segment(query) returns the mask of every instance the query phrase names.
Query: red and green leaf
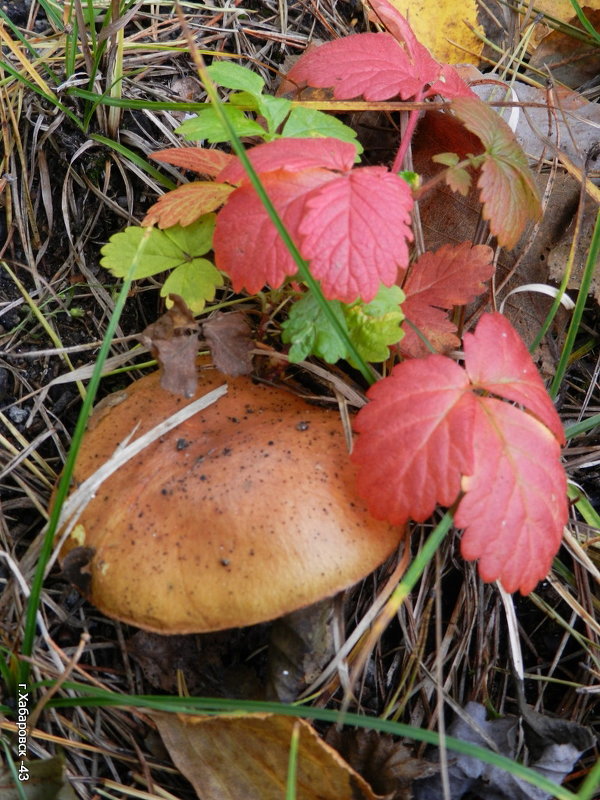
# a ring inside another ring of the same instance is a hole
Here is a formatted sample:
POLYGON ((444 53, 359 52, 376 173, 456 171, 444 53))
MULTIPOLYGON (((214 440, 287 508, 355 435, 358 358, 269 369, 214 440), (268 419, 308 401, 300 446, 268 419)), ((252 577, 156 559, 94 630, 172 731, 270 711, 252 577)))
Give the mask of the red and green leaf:
POLYGON ((460 78, 452 66, 439 64, 424 46, 417 41, 405 18, 385 0, 373 0, 371 4, 378 16, 388 29, 390 33, 363 33, 326 43, 305 53, 289 72, 287 78, 300 86, 308 85, 319 88, 332 88, 336 99, 350 99, 361 96, 367 100, 380 101, 398 97, 404 100, 417 96, 421 98, 437 94, 450 98, 472 96, 472 92, 460 78))
POLYGON ((501 246, 511 249, 516 245, 528 222, 537 220, 541 215, 541 205, 538 191, 528 166, 526 156, 516 140, 510 127, 494 110, 475 97, 454 99, 452 106, 454 112, 468 130, 475 134, 485 147, 478 182, 484 217, 490 224, 490 228, 501 246))
POLYGON ((482 316, 474 333, 466 333, 462 339, 465 353, 465 368, 475 389, 484 390, 505 399, 518 403, 537 416, 540 421, 552 432, 560 444, 564 444, 565 440, 563 426, 536 367, 525 344, 505 317, 497 312, 482 316))
POLYGON ((387 0, 368 0, 377 17, 396 40, 404 45, 411 59, 413 75, 418 76, 422 88, 429 85, 423 96, 429 96, 438 94, 450 98, 474 95, 451 65, 438 63, 432 56, 426 47, 418 41, 405 17, 387 0))
POLYGON ((477 397, 473 438, 475 459, 473 474, 463 479, 464 496, 455 515, 455 524, 465 529, 461 542, 461 553, 466 560, 479 559, 478 569, 483 581, 499 580, 506 591, 527 594, 548 574, 553 558, 559 549, 567 514, 566 476, 560 462, 560 447, 552 433, 538 421, 514 406, 489 397, 477 397))
POLYGON ((215 177, 235 158, 219 150, 193 147, 183 148, 171 148, 155 152, 149 155, 152 159, 193 171, 199 174, 215 177))
POLYGON ((470 242, 464 242, 458 245, 444 245, 435 252, 428 252, 419 258, 412 267, 403 285, 406 299, 403 305, 403 312, 412 325, 404 323, 405 336, 401 343, 401 352, 416 358, 428 354, 427 347, 413 329, 417 328, 439 353, 458 347, 460 343, 456 333, 457 329, 448 317, 448 309, 469 303, 485 291, 485 283, 495 271, 492 261, 493 251, 485 245, 472 246, 470 242))
POLYGON ((305 53, 296 63, 287 75, 287 79, 301 86, 307 85, 319 88, 332 88, 335 98, 339 100, 352 99, 361 96, 370 101, 380 101, 399 96, 404 100, 413 97, 422 88, 422 81, 414 73, 413 66, 407 53, 391 35, 386 33, 364 33, 325 43, 305 53))
POLYGON ((211 181, 198 181, 182 185, 162 196, 156 203, 151 206, 142 222, 145 227, 157 224, 159 228, 164 229, 175 225, 188 226, 205 214, 214 211, 224 204, 234 188, 228 184, 211 181))
MULTIPOLYGON (((312 275, 320 280, 325 297, 351 303, 359 298, 369 303, 375 296, 381 284, 391 287, 408 261, 407 242, 411 239, 410 214, 413 202, 410 187, 403 179, 382 167, 358 168, 344 174, 321 168, 307 168, 302 164, 323 162, 342 167, 353 146, 339 141, 335 147, 329 147, 326 140, 308 140, 314 145, 326 144, 324 149, 314 148, 306 155, 301 147, 295 163, 299 171, 280 170, 261 172, 261 181, 303 257, 311 262, 312 275)), ((237 292, 243 287, 254 293, 267 284, 274 289, 296 271, 296 266, 250 184, 244 182, 233 193, 218 216, 214 244, 217 266, 229 275, 237 292)), ((285 155, 298 151, 298 141, 280 140, 253 148, 249 154, 257 168, 270 168, 285 155), (286 142, 287 152, 278 147, 272 158, 273 146, 286 142)), ((226 169, 218 178, 227 180, 238 180, 235 165, 226 169)))

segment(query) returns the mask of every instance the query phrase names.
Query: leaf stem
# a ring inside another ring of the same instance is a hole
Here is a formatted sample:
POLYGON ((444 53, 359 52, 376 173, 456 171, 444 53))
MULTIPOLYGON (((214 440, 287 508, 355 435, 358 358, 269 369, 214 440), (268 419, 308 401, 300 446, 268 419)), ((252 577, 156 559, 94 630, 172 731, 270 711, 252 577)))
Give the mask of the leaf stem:
MULTIPOLYGON (((419 109, 414 109, 409 112, 409 116, 405 131, 401 138, 400 144, 392 166, 392 172, 397 173, 401 171, 405 157, 412 139, 419 117, 419 109)), ((419 103, 422 99, 422 93, 419 93, 415 99, 419 103)))

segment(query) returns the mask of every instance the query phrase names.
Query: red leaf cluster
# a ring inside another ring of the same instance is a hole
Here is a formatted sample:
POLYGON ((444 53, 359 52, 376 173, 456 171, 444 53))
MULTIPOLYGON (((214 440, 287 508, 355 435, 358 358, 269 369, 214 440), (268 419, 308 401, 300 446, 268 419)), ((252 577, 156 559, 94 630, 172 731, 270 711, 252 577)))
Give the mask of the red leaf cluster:
POLYGON ((499 580, 507 591, 530 592, 547 573, 559 546, 567 517, 566 478, 560 462, 560 447, 565 441, 560 420, 524 344, 502 314, 483 315, 475 332, 464 335, 465 368, 440 354, 401 363, 388 376, 369 390, 370 403, 358 413, 354 428, 360 434, 351 459, 358 465, 358 488, 375 517, 403 525, 410 518, 424 522, 438 503, 449 507, 464 492, 454 517, 457 525, 465 529, 461 544, 462 555, 469 560, 479 559, 480 576, 487 581, 499 580))
MULTIPOLYGON (((392 286, 409 262, 408 242, 412 240, 410 213, 413 203, 410 187, 402 178, 383 167, 353 167, 356 151, 353 144, 333 138, 298 139, 284 138, 252 147, 247 154, 280 218, 305 259, 310 260, 312 275, 320 280, 325 297, 350 303, 359 298, 370 303, 382 283, 392 286)), ((163 150, 154 157, 190 169, 215 174, 216 181, 188 183, 165 195, 150 208, 143 225, 157 224, 162 228, 177 224, 188 225, 200 216, 225 204, 217 216, 214 244, 216 266, 230 276, 235 292, 244 288, 253 294, 267 285, 275 289, 297 271, 297 267, 255 191, 239 159, 210 155, 218 151, 186 147, 181 156, 178 150, 163 150)))
MULTIPOLYGON (((409 217, 413 202, 410 187, 402 178, 383 167, 353 167, 355 150, 353 145, 332 138, 308 139, 287 138, 259 145, 247 153, 270 199, 303 257, 310 261, 312 275, 320 281, 326 298, 351 303, 359 297, 366 302, 372 300, 381 284, 391 286, 408 263, 408 241, 412 240, 409 217)), ((230 275, 235 292, 244 288, 254 293, 267 284, 275 288, 298 270, 268 214, 260 202, 241 165, 235 162, 220 173, 217 179, 241 183, 218 216, 214 239, 216 266, 230 275)))

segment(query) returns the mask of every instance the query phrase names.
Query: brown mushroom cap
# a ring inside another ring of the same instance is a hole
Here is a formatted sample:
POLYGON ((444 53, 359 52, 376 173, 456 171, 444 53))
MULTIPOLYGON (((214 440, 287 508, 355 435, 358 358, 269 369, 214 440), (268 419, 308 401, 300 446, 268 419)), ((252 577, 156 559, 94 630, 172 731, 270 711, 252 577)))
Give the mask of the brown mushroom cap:
MULTIPOLYGON (((355 492, 353 474, 338 413, 310 405, 289 392, 240 378, 230 381, 227 394, 145 448, 101 484, 60 553, 61 562, 74 547, 93 548, 89 599, 107 615, 152 631, 164 633, 202 632, 244 626, 269 620, 332 595, 367 575, 394 550, 402 531, 371 517, 355 492)), ((158 372, 143 378, 127 388, 125 399, 94 419, 83 440, 73 477, 77 484, 87 478, 112 455, 116 447, 139 422, 136 437, 227 379, 213 368, 202 370, 196 398, 184 399, 160 389, 158 372)))

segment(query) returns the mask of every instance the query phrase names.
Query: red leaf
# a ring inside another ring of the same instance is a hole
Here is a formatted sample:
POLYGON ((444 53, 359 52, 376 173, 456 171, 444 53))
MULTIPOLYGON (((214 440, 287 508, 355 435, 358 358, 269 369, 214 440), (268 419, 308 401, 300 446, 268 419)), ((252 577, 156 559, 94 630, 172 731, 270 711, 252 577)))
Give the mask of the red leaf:
POLYGON ((152 159, 170 164, 205 175, 216 177, 235 157, 218 150, 192 147, 182 148, 165 149, 149 155, 152 159))
POLYGON ((473 92, 460 76, 458 72, 452 65, 442 64, 441 69, 440 77, 429 89, 426 96, 437 94, 449 99, 464 98, 471 98, 476 96, 473 92))
POLYGON ((489 221, 491 230, 501 246, 511 249, 516 245, 528 221, 536 221, 541 215, 541 206, 537 188, 528 167, 526 157, 507 123, 494 111, 479 99, 473 98, 459 98, 453 101, 452 108, 465 127, 479 138, 485 147, 485 156, 478 180, 484 218, 489 221))
POLYGON ((301 86, 306 84, 321 88, 332 87, 336 99, 343 100, 363 96, 366 100, 379 101, 399 96, 404 100, 414 96, 422 88, 422 81, 414 73, 410 59, 405 51, 391 35, 386 33, 363 33, 325 43, 305 53, 288 73, 287 78, 301 86))
POLYGON ((560 461, 560 445, 555 432, 555 413, 539 379, 534 376, 530 357, 506 321, 498 314, 483 316, 474 334, 465 336, 465 371, 449 359, 438 355, 404 362, 368 391, 371 402, 358 413, 354 427, 360 435, 352 457, 358 468, 358 489, 374 516, 400 525, 410 517, 421 522, 430 515, 437 501, 448 506, 457 498, 457 474, 462 474, 461 487, 465 493, 455 515, 455 525, 465 528, 461 547, 465 559, 480 559, 478 569, 484 581, 500 580, 507 591, 530 592, 546 574, 559 547, 568 512, 566 477, 560 461), (482 389, 522 403, 539 415, 542 421, 509 402, 478 394, 482 389))
POLYGON ((148 226, 156 224, 162 229, 177 225, 186 226, 191 224, 205 214, 214 211, 225 203, 230 193, 234 191, 234 187, 223 183, 198 181, 182 185, 164 195, 154 204, 149 209, 141 225, 148 226))
POLYGON ((448 358, 436 354, 427 358, 403 362, 395 367, 390 376, 378 382, 368 392, 370 402, 360 410, 355 420, 355 430, 360 433, 351 458, 358 467, 357 485, 360 496, 366 500, 373 516, 401 525, 411 518, 423 522, 433 511, 436 504, 451 505, 458 495, 462 475, 472 473, 472 453, 474 402, 465 371, 448 358))
POLYGON ((551 432, 537 420, 511 405, 492 398, 478 397, 473 434, 474 450, 474 475, 463 479, 463 488, 466 492, 455 515, 456 526, 465 528, 461 544, 462 556, 468 560, 479 559, 478 569, 483 581, 499 580, 506 591, 527 594, 546 576, 561 542, 563 528, 567 520, 566 479, 560 463, 560 447, 551 432))
POLYGON ((398 42, 404 43, 412 62, 412 74, 420 79, 421 88, 430 83, 429 89, 425 92, 424 97, 439 94, 451 99, 457 97, 473 97, 473 93, 460 77, 454 67, 446 64, 439 64, 431 55, 427 48, 417 40, 408 22, 400 12, 386 0, 370 0, 370 4, 379 19, 398 42))
MULTIPOLYGON (((258 174, 280 170, 294 172, 314 168, 325 168, 342 172, 351 171, 356 154, 356 148, 353 144, 329 137, 315 138, 297 138, 289 137, 257 145, 247 151, 248 158, 258 174)), ((240 160, 236 158, 218 176, 218 180, 238 185, 249 180, 240 160)))
MULTIPOLYGON (((274 288, 280 286, 288 275, 296 274, 297 267, 251 185, 246 183, 233 192, 226 205, 218 214, 213 242, 216 266, 229 275, 236 293, 245 287, 250 293, 256 293, 266 284, 274 288)), ((294 173, 279 171, 262 174, 261 179, 264 187, 292 238, 298 242, 298 225, 302 218, 306 193, 313 189, 336 178, 336 173, 321 168, 294 173)))
POLYGON ((342 100, 362 96, 367 100, 380 101, 399 96, 405 100, 415 96, 425 97, 439 93, 449 98, 473 96, 472 92, 460 78, 454 67, 439 64, 424 46, 417 41, 406 19, 385 0, 375 0, 370 4, 391 33, 363 33, 326 43, 305 53, 288 73, 287 78, 301 86, 308 85, 321 88, 333 87, 334 98, 342 100))
MULTIPOLYGON (((444 245, 435 252, 427 252, 413 265, 407 278, 402 287, 407 297, 402 307, 407 320, 420 330, 439 352, 459 345, 455 327, 449 320, 447 314, 438 310, 470 303, 486 289, 484 283, 494 272, 492 261, 493 251, 485 245, 472 246, 470 242, 464 242, 456 246, 444 245)), ((418 358, 428 352, 424 344, 409 324, 404 323, 403 328, 405 335, 400 344, 401 352, 418 358)))
POLYGON ((562 424, 536 367, 524 343, 505 317, 497 312, 482 316, 474 333, 467 333, 463 338, 465 357, 465 368, 475 388, 481 389, 522 405, 538 417, 540 421, 550 429, 560 444, 564 444, 565 438, 562 424))
POLYGON ((408 251, 407 242, 413 239, 410 227, 410 213, 413 203, 410 187, 403 179, 382 167, 363 167, 330 181, 312 192, 305 198, 304 217, 299 228, 302 255, 311 262, 311 270, 315 278, 320 279, 325 297, 349 303, 359 298, 370 303, 382 283, 389 287, 396 281, 399 269, 405 268, 408 263, 408 251))
MULTIPOLYGON (((429 344, 438 353, 447 353, 452 350, 460 348, 460 340, 457 335, 457 327, 450 319, 447 310, 438 308, 422 302, 418 295, 414 298, 407 298, 402 304, 402 310, 406 319, 414 325, 426 338, 429 344)), ((405 335, 398 344, 398 348, 402 355, 412 358, 421 358, 431 354, 431 350, 408 322, 405 321, 402 326, 405 335)))

